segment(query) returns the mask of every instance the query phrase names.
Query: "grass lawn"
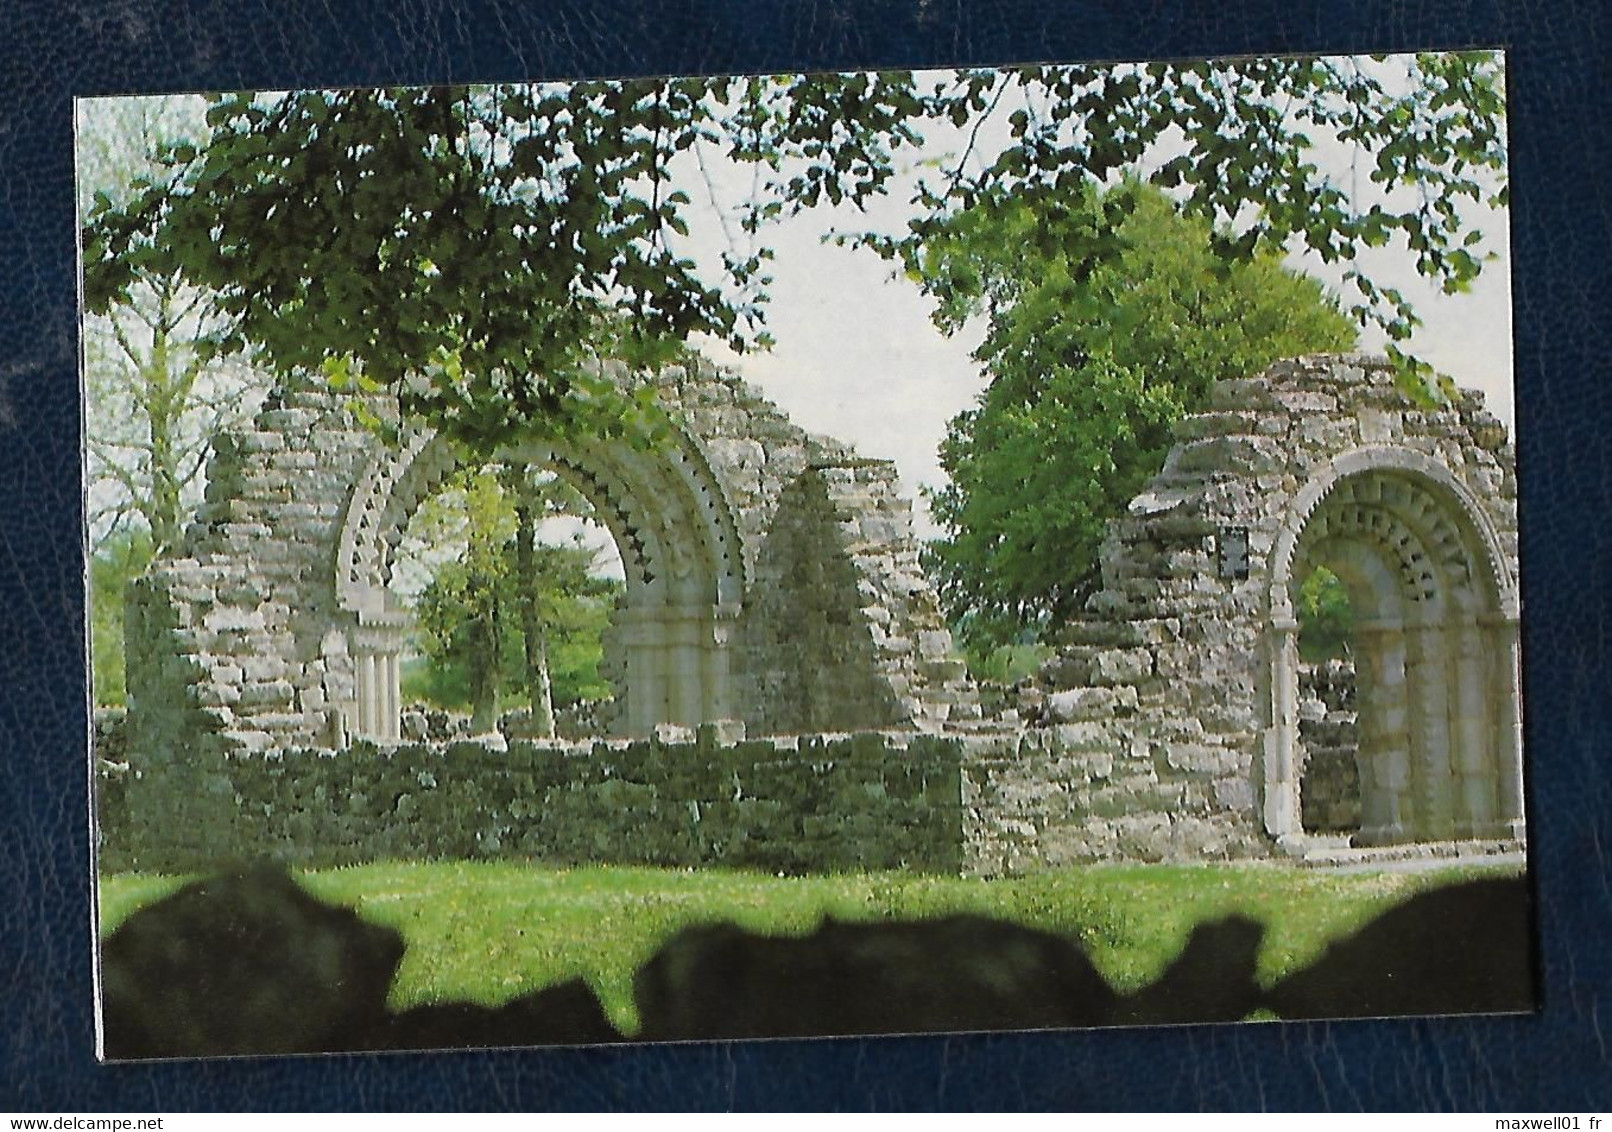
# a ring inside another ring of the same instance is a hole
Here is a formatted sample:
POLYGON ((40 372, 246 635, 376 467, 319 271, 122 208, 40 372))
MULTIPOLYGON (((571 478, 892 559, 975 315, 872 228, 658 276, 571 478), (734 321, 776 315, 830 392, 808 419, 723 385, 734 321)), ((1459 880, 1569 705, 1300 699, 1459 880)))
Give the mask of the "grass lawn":
MULTIPOLYGON (((430 1001, 469 1000, 492 1004, 579 974, 593 985, 614 1022, 629 1032, 637 1028, 631 997, 632 973, 670 934, 689 923, 726 919, 768 933, 808 933, 825 914, 845 919, 916 918, 960 910, 981 913, 1079 937, 1103 974, 1121 990, 1149 983, 1173 959, 1195 922, 1236 912, 1264 921, 1269 929, 1260 961, 1260 978, 1267 983, 1312 961, 1327 943, 1418 890, 1495 871, 1476 866, 1423 872, 1336 873, 1268 867, 1109 866, 1071 869, 990 881, 912 875, 896 872, 789 878, 754 872, 613 867, 558 868, 517 862, 391 862, 301 874, 308 889, 323 900, 357 907, 362 917, 400 930, 408 951, 391 995, 397 1009, 430 1001)), ((179 887, 187 878, 118 874, 101 877, 102 934, 112 931, 131 912, 179 887)))

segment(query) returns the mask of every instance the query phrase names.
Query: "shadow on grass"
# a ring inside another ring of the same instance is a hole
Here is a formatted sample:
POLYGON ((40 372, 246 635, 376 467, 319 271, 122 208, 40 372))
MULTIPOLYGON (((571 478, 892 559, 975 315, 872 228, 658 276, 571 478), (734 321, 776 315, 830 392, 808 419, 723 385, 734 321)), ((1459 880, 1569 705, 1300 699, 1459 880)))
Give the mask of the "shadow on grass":
POLYGON ((1197 923, 1157 977, 1131 989, 1115 988, 1076 936, 969 913, 856 922, 826 919, 808 934, 773 934, 722 922, 685 927, 660 945, 632 977, 637 1034, 623 1034, 582 979, 562 981, 497 1005, 455 1002, 389 1008, 388 999, 406 952, 402 933, 310 894, 279 868, 260 867, 190 883, 150 880, 146 897, 183 886, 127 916, 102 944, 105 1056, 120 1059, 656 1041, 1038 1029, 1237 1021, 1252 1016, 1290 1018, 1524 1012, 1535 1004, 1530 901, 1521 876, 1468 880, 1417 893, 1331 945, 1313 962, 1265 986, 1258 976, 1266 924, 1246 915, 1213 916, 1197 923))

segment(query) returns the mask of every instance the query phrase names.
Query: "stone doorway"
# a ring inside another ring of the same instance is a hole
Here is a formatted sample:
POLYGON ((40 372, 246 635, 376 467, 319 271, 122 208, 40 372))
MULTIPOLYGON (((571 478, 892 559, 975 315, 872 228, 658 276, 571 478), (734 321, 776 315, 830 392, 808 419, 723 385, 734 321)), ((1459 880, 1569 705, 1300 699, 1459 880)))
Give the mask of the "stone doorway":
POLYGON ((1305 838, 1301 793, 1298 626, 1293 613, 1297 583, 1322 565, 1343 581, 1356 617, 1353 632, 1360 816, 1353 843, 1362 846, 1428 841, 1522 837, 1517 610, 1494 532, 1464 487, 1441 466, 1418 452, 1369 448, 1347 454, 1314 477, 1297 499, 1273 554, 1270 649, 1273 723, 1266 736, 1266 822, 1268 831, 1290 845, 1305 838))

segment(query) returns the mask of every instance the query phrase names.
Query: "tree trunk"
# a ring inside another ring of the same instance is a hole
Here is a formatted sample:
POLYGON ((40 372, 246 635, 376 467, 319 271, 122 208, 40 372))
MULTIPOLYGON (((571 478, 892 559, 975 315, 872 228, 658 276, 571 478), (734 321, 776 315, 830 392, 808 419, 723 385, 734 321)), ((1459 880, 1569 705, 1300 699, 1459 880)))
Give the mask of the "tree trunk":
POLYGON ((538 737, 553 738, 555 731, 551 681, 548 662, 547 634, 538 606, 535 552, 536 526, 542 504, 536 499, 525 467, 506 466, 504 470, 504 488, 514 501, 517 520, 515 547, 515 577, 524 642, 526 685, 529 697, 532 733, 538 737))
POLYGON ((496 605, 489 603, 471 623, 472 645, 469 658, 472 701, 472 731, 476 734, 487 734, 497 729, 501 688, 500 657, 500 635, 496 605))
POLYGON ((532 721, 534 734, 543 738, 554 738, 556 733, 556 723, 553 706, 551 676, 549 666, 547 631, 543 626, 537 625, 535 634, 537 642, 536 659, 532 659, 532 644, 533 636, 529 629, 527 638, 528 662, 535 680, 531 694, 532 721))

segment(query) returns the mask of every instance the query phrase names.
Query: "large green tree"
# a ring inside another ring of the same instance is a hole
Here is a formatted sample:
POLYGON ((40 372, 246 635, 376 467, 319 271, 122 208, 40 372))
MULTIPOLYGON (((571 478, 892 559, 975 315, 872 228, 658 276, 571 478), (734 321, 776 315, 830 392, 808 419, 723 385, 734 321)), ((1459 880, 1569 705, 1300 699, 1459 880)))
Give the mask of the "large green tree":
POLYGON ((951 331, 978 313, 988 317, 988 331, 974 355, 992 377, 977 406, 951 421, 940 455, 950 483, 930 496, 933 515, 946 532, 926 552, 948 613, 972 646, 1000 644, 1072 613, 1098 582, 1098 553, 1108 523, 1163 464, 1177 420, 1202 405, 1214 380, 1253 373, 1278 357, 1351 347, 1355 327, 1314 281, 1292 274, 1272 250, 1230 263, 1219 258, 1208 222, 1181 215, 1163 192, 1128 182, 1104 193, 1092 191, 1060 208, 975 206, 932 235, 920 264, 922 286, 937 299, 936 321, 951 331), (1112 242, 1113 253, 1090 254, 1097 241, 1112 242))
MULTIPOLYGON (((917 272, 930 242, 959 214, 1013 202, 1051 211, 1128 171, 1175 192, 1183 210, 1213 223, 1212 248, 1225 261, 1250 258, 1259 246, 1305 245, 1327 262, 1351 263, 1359 248, 1397 243, 1445 290, 1463 289, 1482 268, 1483 240, 1462 219, 1465 201, 1504 201, 1504 95, 1496 56, 1468 53, 1382 59, 1260 59, 1181 64, 974 69, 956 72, 783 76, 221 96, 208 111, 210 138, 166 147, 167 176, 136 181, 129 199, 101 199, 85 227, 86 301, 97 311, 118 300, 138 272, 176 272, 208 290, 231 327, 225 347, 253 345, 279 370, 320 368, 341 386, 397 389, 406 408, 484 452, 516 433, 565 429, 637 434, 653 426, 653 408, 599 375, 601 357, 643 368, 665 360, 694 332, 717 334, 739 348, 763 343, 767 249, 755 236, 768 219, 825 201, 862 204, 888 188, 908 153, 918 158, 910 218, 902 230, 858 234, 855 240, 917 272), (755 189, 734 219, 693 200, 715 161, 752 165, 755 189), (1316 154, 1330 144, 1353 150, 1371 196, 1332 181, 1316 154), (690 257, 692 225, 736 227, 719 264, 690 257)), ((1346 276, 1351 314, 1403 342, 1416 320, 1403 298, 1352 266, 1346 276)), ((1080 252, 1081 259, 1115 254, 1101 239, 1080 252)))

